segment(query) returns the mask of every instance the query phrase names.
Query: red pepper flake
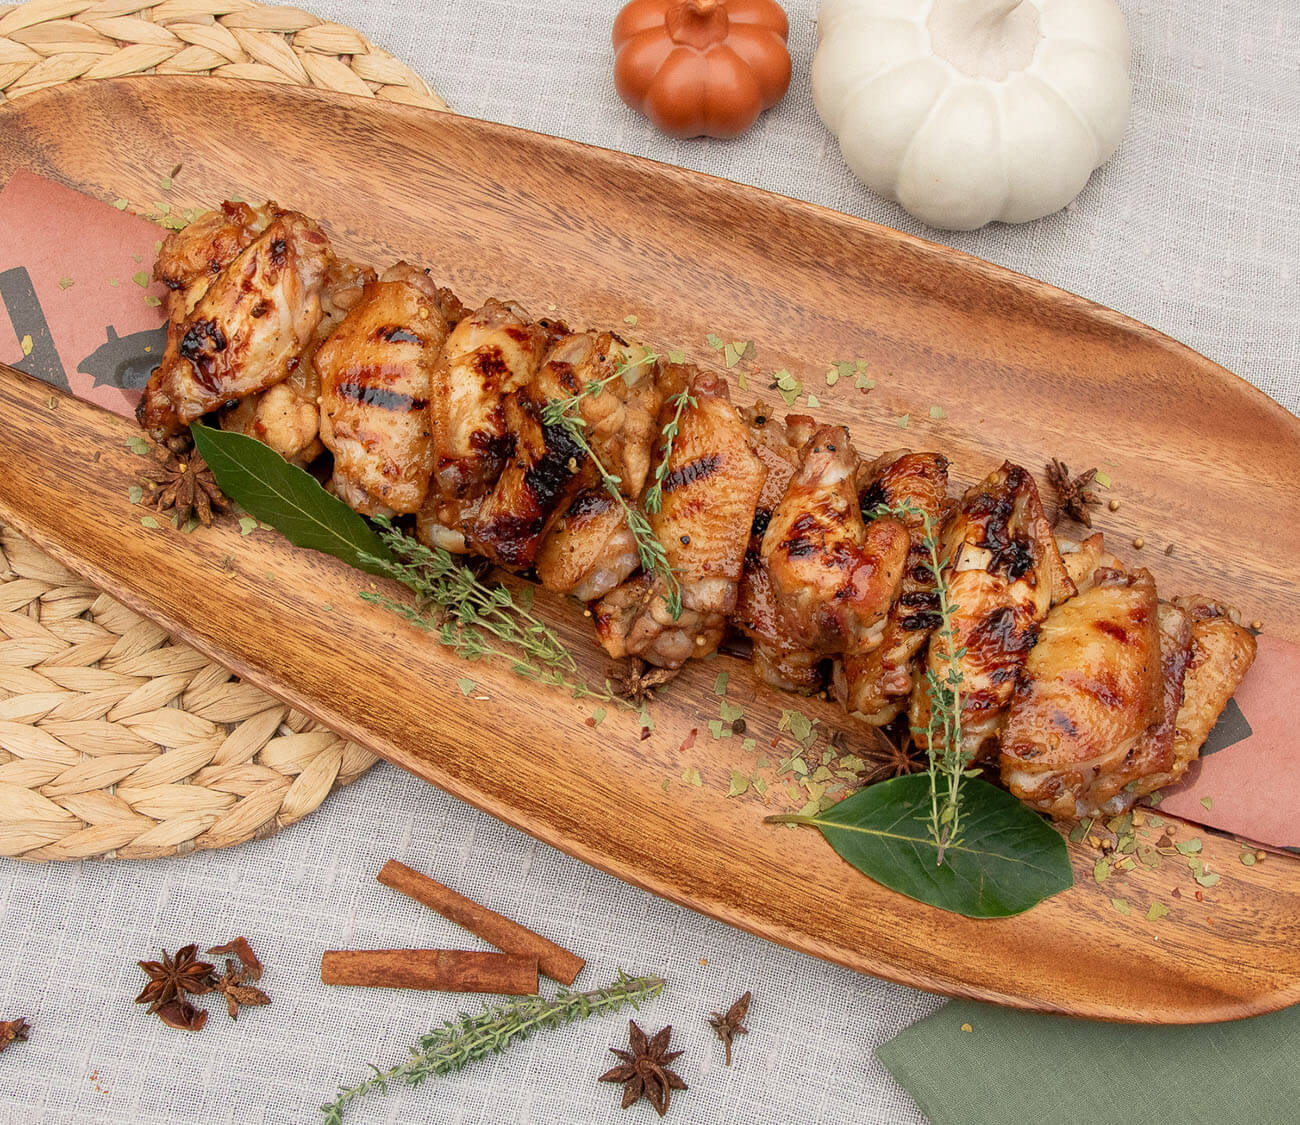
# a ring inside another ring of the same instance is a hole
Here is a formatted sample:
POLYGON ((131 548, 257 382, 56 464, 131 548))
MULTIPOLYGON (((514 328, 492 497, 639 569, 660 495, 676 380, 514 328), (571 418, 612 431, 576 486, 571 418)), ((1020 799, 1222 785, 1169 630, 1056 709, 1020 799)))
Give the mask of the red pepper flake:
POLYGON ((1203 891, 1198 890, 1193 893, 1195 893, 1195 897, 1198 902, 1204 901, 1203 891))
POLYGON ((642 726, 640 732, 640 741, 644 741, 649 739, 652 732, 650 727, 642 726))
POLYGON ((1182 898, 1181 892, 1179 888, 1175 887, 1171 892, 1171 896, 1178 899, 1182 898))
POLYGON ((596 728, 596 723, 593 717, 589 716, 584 719, 585 725, 592 728, 596 728))
POLYGON ((695 743, 698 733, 698 728, 692 728, 690 732, 682 742, 679 748, 679 752, 684 752, 692 747, 695 743))

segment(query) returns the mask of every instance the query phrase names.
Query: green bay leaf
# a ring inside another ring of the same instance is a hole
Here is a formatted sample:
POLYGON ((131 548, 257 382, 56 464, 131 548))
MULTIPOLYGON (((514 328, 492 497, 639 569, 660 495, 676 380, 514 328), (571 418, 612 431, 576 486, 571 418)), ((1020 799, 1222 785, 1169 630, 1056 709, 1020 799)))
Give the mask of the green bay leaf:
POLYGON ((1073 875, 1064 838, 1018 799, 984 780, 966 780, 959 793, 961 833, 958 843, 945 849, 942 864, 929 832, 930 788, 927 774, 912 774, 869 786, 816 816, 780 816, 767 818, 770 822, 810 824, 818 828, 841 857, 874 880, 898 892, 942 909, 974 918, 998 918, 1017 914, 1072 885, 1073 875))
POLYGON ((325 490, 309 473, 286 462, 280 455, 255 439, 238 433, 214 429, 196 422, 190 427, 196 446, 223 492, 258 520, 271 525, 295 545, 327 553, 358 569, 381 574, 385 571, 365 561, 366 556, 392 561, 391 552, 367 522, 343 502, 325 490))

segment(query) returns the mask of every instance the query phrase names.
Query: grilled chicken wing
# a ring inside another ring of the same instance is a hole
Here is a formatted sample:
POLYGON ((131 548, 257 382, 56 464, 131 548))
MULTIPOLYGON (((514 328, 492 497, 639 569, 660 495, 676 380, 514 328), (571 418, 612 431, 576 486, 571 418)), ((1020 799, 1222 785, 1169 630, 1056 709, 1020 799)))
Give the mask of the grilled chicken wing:
POLYGON ((886 618, 901 583, 909 544, 908 532, 900 521, 888 515, 864 524, 856 486, 857 455, 845 427, 820 426, 801 450, 801 464, 772 515, 760 553, 769 570, 774 597, 792 640, 823 655, 868 652, 880 643, 886 618))
POLYGON ((835 686, 838 697, 850 712, 867 724, 879 726, 889 723, 907 706, 927 638, 939 624, 938 603, 928 549, 925 545, 927 516, 934 536, 939 536, 949 511, 947 459, 939 453, 892 453, 879 459, 867 476, 867 485, 858 498, 862 511, 868 513, 880 506, 905 506, 912 510, 902 518, 910 539, 900 592, 890 611, 880 646, 864 654, 847 654, 835 667, 835 686))
MULTIPOLYGON (((222 408, 219 417, 221 427, 253 437, 269 446, 290 462, 306 466, 325 450, 320 440, 320 380, 313 360, 317 350, 361 298, 365 284, 377 279, 374 270, 348 261, 336 260, 328 267, 321 295, 322 317, 294 370, 286 379, 265 390, 222 408)), ((387 281, 394 270, 384 275, 387 281)))
POLYGON ((548 402, 576 396, 591 383, 604 383, 599 392, 583 397, 577 406, 582 418, 582 436, 606 470, 620 479, 620 490, 634 499, 645 479, 655 410, 658 405, 653 393, 654 377, 643 364, 633 368, 632 348, 610 333, 572 333, 557 342, 533 380, 507 397, 504 408, 507 431, 514 437, 514 451, 466 532, 471 549, 500 565, 522 570, 534 564, 544 536, 560 510, 580 488, 590 458, 565 424, 546 425, 543 414, 548 402), (640 426, 629 425, 633 412, 642 420, 640 426), (645 386, 650 386, 652 398, 643 403, 645 386), (636 405, 629 411, 628 398, 634 398, 636 405))
MULTIPOLYGON (((953 613, 951 647, 932 638, 925 665, 945 682, 953 664, 950 654, 965 652, 954 661, 961 681, 962 752, 972 761, 993 749, 1019 670, 1036 641, 1038 628, 1053 604, 1071 596, 1074 591, 1045 516, 1034 480, 1025 469, 1006 463, 964 496, 959 513, 945 533, 943 555, 953 613)), ((926 746, 932 705, 924 679, 918 678, 912 693, 909 716, 914 738, 926 746)))
POLYGON ((1133 572, 1102 571, 1092 588, 1052 610, 1042 625, 1038 641, 1020 671, 1002 739, 999 761, 1003 782, 1021 800, 1058 819, 1075 819, 1105 811, 1113 799, 1129 797, 1121 791, 1137 777, 1128 759, 1144 732, 1160 719, 1163 690, 1160 635, 1155 584, 1146 569, 1133 572))
POLYGON ((1081 593, 1091 587, 1098 569, 1124 570, 1123 566, 1116 557, 1106 549, 1102 532, 1098 532, 1079 543, 1068 539, 1058 539, 1058 546, 1061 552, 1064 567, 1077 592, 1081 593))
POLYGON ((170 321, 177 323, 184 320, 215 279, 270 223, 280 210, 271 201, 257 208, 244 203, 225 202, 220 208, 206 213, 181 230, 172 232, 163 242, 153 270, 154 278, 164 284, 168 291, 164 308, 170 321))
POLYGON ((448 333, 447 324, 429 288, 399 271, 393 279, 366 283, 361 298, 316 353, 315 365, 321 379, 321 439, 335 457, 331 488, 354 509, 365 514, 413 513, 422 507, 435 461, 429 417, 429 402, 434 371, 448 333))
POLYGON ((812 694, 823 688, 822 655, 790 638, 790 631, 780 613, 766 561, 761 556, 763 538, 774 512, 798 466, 801 448, 817 426, 812 418, 801 415, 787 415, 784 425, 773 416, 767 404, 759 400, 741 414, 754 439, 754 450, 768 469, 752 525, 732 623, 752 640, 754 673, 758 681, 801 694, 812 694))
MULTIPOLYGON (((637 656, 662 667, 676 668, 692 657, 702 657, 715 650, 724 632, 726 616, 734 609, 746 542, 767 469, 749 446, 748 432, 732 404, 725 379, 717 374, 697 372, 687 376, 695 405, 684 410, 662 485, 662 509, 647 517, 681 586, 682 614, 674 621, 668 607, 669 584, 662 577, 643 573, 604 596, 594 609, 599 640, 612 657, 637 656)), ((664 374, 666 392, 685 372, 671 366, 664 374)), ((668 422, 673 405, 670 398, 659 415, 660 426, 668 422)))
POLYGON ((516 305, 490 299, 477 311, 463 317, 448 337, 433 376, 430 404, 435 466, 427 503, 417 519, 417 534, 424 542, 458 552, 468 551, 463 534, 485 495, 498 478, 511 451, 512 440, 506 426, 504 403, 506 396, 529 382, 535 376, 552 341, 547 326, 530 321, 526 313, 516 305))
POLYGON ((141 423, 159 441, 179 431, 195 419, 227 402, 262 390, 285 379, 295 369, 321 318, 320 293, 331 258, 327 238, 313 221, 295 212, 281 212, 214 280, 184 319, 170 324, 163 361, 151 376, 136 413, 141 423))
POLYGON ((1192 622, 1192 652, 1184 683, 1183 701, 1175 720, 1174 755, 1178 774, 1196 756, 1222 712, 1254 661, 1257 649, 1254 635, 1235 622, 1229 609, 1204 597, 1193 596, 1174 599, 1175 603, 1189 614, 1192 622))
POLYGON ((593 482, 582 489, 572 500, 544 540, 534 564, 539 579, 545 587, 585 601, 592 601, 612 591, 640 566, 636 543, 623 510, 600 483, 593 482))

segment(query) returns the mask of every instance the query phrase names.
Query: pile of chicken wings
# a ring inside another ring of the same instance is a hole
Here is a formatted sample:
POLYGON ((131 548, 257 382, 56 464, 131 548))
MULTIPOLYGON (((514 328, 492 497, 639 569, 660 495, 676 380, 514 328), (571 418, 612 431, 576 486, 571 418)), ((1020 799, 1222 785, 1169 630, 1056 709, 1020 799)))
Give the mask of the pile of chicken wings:
POLYGON ((941 453, 896 451, 864 459, 845 430, 802 415, 775 416, 762 401, 738 410, 721 374, 664 360, 608 331, 575 331, 494 298, 472 311, 420 270, 400 261, 382 273, 338 257, 318 223, 292 210, 228 202, 164 241, 154 275, 168 287, 168 343, 138 409, 139 422, 157 440, 168 440, 208 413, 302 465, 332 457, 331 490, 361 514, 409 517, 421 542, 476 555, 588 603, 604 650, 671 670, 714 652, 728 634, 750 638, 756 677, 788 691, 811 694, 830 688, 856 718, 878 727, 903 719, 923 746, 931 729, 929 674, 956 686, 963 750, 1028 804, 1061 820, 1116 813, 1183 774, 1255 656, 1255 639, 1224 606, 1202 596, 1161 601, 1149 571, 1124 567, 1097 533, 1080 543, 1056 539, 1029 471, 1007 462, 959 497, 949 496, 948 461, 941 453), (638 511, 655 479, 662 499, 644 512, 673 574, 645 568, 624 504, 638 511), (950 615, 946 634, 930 549, 936 540, 950 615), (547 405, 568 399, 581 429, 548 419, 547 405), (666 465, 664 427, 678 419, 666 465))

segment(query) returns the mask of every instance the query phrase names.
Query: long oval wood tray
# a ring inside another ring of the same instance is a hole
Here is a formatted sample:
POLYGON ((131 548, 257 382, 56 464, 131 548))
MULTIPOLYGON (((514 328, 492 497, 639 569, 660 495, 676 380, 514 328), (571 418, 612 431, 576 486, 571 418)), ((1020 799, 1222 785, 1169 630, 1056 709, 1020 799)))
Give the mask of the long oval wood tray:
MULTIPOLYGON (((974 481, 1007 456, 1036 469, 1054 454, 1077 466, 1105 464, 1124 506, 1100 521, 1118 544, 1137 535, 1177 550, 1142 554, 1164 590, 1217 592, 1282 636, 1300 641, 1300 604, 1292 561, 1300 556, 1300 422, 1251 386, 1159 333, 1084 300, 953 251, 827 210, 644 160, 472 120, 315 92, 151 77, 42 92, 0 109, 0 178, 24 167, 102 198, 152 199, 158 179, 184 164, 171 196, 177 206, 268 196, 322 218, 341 248, 380 265, 401 256, 428 266, 470 302, 499 293, 576 324, 618 325, 632 315, 643 338, 718 364, 705 336, 755 341, 764 373, 787 367, 821 397, 820 415, 849 425, 861 450, 938 446, 952 457, 958 483, 974 481), (870 394, 821 379, 829 362, 863 357, 877 386, 870 394)), ((49 390, 9 371, 0 377, 0 514, 69 566, 247 678, 420 776, 586 861, 662 895, 799 950, 918 987, 1033 1008, 1122 1021, 1193 1022, 1240 1017, 1300 1001, 1300 867, 1285 859, 1243 867, 1236 843, 1202 832, 1205 860, 1223 879, 1197 903, 1185 867, 1139 868, 1117 886, 1093 881, 1093 853, 1074 848, 1077 887, 1013 920, 974 922, 893 895, 841 863, 815 832, 763 826, 761 817, 789 794, 726 796, 731 769, 753 771, 756 753, 789 754, 789 742, 773 747, 782 707, 798 707, 830 728, 846 725, 834 706, 753 690, 745 663, 725 656, 693 667, 651 706, 656 729, 643 741, 637 716, 613 710, 598 728, 586 723, 594 708, 490 666, 464 664, 384 611, 357 599, 363 577, 263 532, 245 537, 229 524, 187 536, 144 528, 127 495, 138 461, 126 448, 131 424, 68 398, 49 409, 49 390), (721 670, 759 748, 709 736, 721 670), (1158 923, 1112 909, 1114 895, 1174 906, 1158 923)), ((606 670, 579 612, 542 594, 537 601, 597 682, 606 670)))

